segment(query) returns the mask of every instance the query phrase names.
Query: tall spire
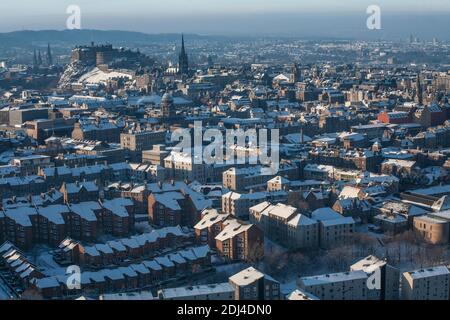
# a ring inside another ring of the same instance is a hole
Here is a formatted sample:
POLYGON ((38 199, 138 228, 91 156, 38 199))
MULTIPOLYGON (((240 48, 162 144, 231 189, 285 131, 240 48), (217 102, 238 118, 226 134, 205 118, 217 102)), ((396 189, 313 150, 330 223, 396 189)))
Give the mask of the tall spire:
POLYGON ((53 64, 52 54, 51 51, 50 44, 48 42, 47 55, 47 62, 48 66, 54 65, 53 64))
POLYGON ((38 65, 41 66, 42 64, 42 59, 41 52, 39 49, 38 54, 38 60, 37 58, 38 62, 38 65))
POLYGON ((185 54, 185 47, 184 38, 184 34, 182 34, 182 41, 181 54, 185 54))
POLYGON ((181 51, 179 55, 179 73, 182 75, 188 75, 189 71, 188 55, 187 55, 185 47, 184 38, 184 34, 182 34, 182 44, 181 51))
POLYGON ((420 72, 419 74, 418 72, 416 81, 417 85, 417 101, 421 106, 423 103, 423 95, 421 83, 420 78, 420 72))

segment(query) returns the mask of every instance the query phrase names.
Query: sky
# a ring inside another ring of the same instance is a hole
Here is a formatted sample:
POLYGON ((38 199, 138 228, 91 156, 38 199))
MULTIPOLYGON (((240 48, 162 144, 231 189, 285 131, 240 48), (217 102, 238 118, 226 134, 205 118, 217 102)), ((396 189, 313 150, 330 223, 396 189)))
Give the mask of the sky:
POLYGON ((65 29, 68 16, 66 10, 69 5, 78 5, 81 10, 81 27, 85 29, 120 30, 139 31, 149 33, 160 33, 181 32, 205 34, 279 34, 309 36, 350 36, 403 37, 411 32, 426 37, 436 36, 450 39, 450 0, 444 0, 94 0, 20 0, 8 1, 2 0, 0 4, 0 32, 5 32, 18 30, 65 29), (369 34, 366 25, 367 14, 366 7, 375 4, 381 8, 382 18, 382 30, 369 34))

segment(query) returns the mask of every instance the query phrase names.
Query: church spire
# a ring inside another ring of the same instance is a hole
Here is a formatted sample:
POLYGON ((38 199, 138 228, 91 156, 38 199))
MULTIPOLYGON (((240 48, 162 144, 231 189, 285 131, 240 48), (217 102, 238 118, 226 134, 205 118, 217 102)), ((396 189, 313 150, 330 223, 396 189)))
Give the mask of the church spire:
POLYGON ((181 53, 182 55, 187 53, 185 51, 184 34, 183 33, 182 36, 182 42, 181 53))
POLYGON ((43 65, 42 64, 42 59, 41 52, 39 49, 38 54, 38 56, 37 61, 39 66, 43 65))
POLYGON ((179 73, 182 75, 188 75, 189 71, 189 69, 188 56, 186 52, 184 38, 184 34, 182 34, 182 43, 181 50, 179 56, 179 73))
POLYGON ((419 74, 418 72, 416 81, 417 85, 417 102, 420 104, 418 105, 423 105, 423 95, 421 83, 420 78, 420 72, 419 74))

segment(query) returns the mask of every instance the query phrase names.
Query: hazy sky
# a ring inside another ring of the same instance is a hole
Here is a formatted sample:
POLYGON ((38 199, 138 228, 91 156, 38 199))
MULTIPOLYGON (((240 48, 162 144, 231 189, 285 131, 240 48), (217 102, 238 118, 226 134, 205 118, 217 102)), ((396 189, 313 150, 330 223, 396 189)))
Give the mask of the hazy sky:
POLYGON ((140 31, 149 33, 180 32, 191 32, 207 34, 235 34, 278 33, 308 35, 326 33, 327 29, 330 34, 350 32, 358 28, 365 32, 366 11, 367 5, 376 4, 380 6, 386 23, 385 34, 397 31, 388 29, 400 21, 405 25, 398 26, 404 29, 401 36, 409 29, 413 32, 430 34, 434 32, 443 37, 447 37, 450 31, 450 13, 450 0, 239 0, 68 0, 20 0, 4 1, 0 1, 0 32, 27 29, 65 29, 67 16, 66 8, 73 3, 80 6, 82 14, 82 28, 95 29, 114 29, 140 31), (433 16, 439 16, 436 20, 433 16))

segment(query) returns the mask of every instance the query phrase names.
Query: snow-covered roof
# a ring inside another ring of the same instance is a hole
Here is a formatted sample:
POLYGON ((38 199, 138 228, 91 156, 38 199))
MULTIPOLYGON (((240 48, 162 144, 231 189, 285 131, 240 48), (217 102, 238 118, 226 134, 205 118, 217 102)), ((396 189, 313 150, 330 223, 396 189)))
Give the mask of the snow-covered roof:
POLYGON ((306 216, 302 214, 297 214, 295 217, 288 221, 288 225, 295 227, 307 225, 312 225, 317 224, 317 221, 309 218, 306 216))
POLYGON ((183 200, 184 196, 179 192, 175 191, 171 192, 169 192, 153 194, 154 197, 156 201, 162 204, 166 207, 172 210, 181 210, 181 208, 177 200, 183 200))
POLYGON ((118 217, 128 217, 129 215, 128 211, 127 211, 126 207, 133 206, 133 202, 131 199, 125 198, 115 198, 111 200, 104 200, 102 204, 104 208, 108 210, 118 217))
POLYGON ((421 269, 407 272, 404 274, 408 274, 411 278, 415 279, 419 279, 438 276, 449 275, 450 273, 449 269, 445 266, 438 266, 436 267, 429 268, 425 269, 421 269))
POLYGON ((215 209, 211 209, 207 210, 202 211, 203 218, 194 226, 194 229, 200 230, 208 228, 220 221, 224 221, 226 219, 231 215, 227 214, 224 214, 220 213, 215 209))
POLYGON ((369 256, 356 262, 355 264, 351 265, 350 270, 352 271, 361 270, 369 274, 373 273, 375 270, 380 268, 387 264, 385 260, 380 259, 375 256, 371 255, 369 255, 369 256))
POLYGON ((97 221, 97 218, 95 214, 94 210, 100 210, 101 208, 100 204, 97 202, 90 201, 92 202, 83 202, 76 204, 71 204, 70 207, 71 211, 75 213, 85 220, 93 222, 93 221, 97 221))
POLYGON ((255 282, 263 278, 276 282, 273 278, 261 272, 253 267, 249 267, 249 268, 243 270, 230 277, 229 278, 230 281, 240 286, 246 286, 255 282))
POLYGON ((312 212, 311 217, 312 219, 320 221, 340 219, 344 217, 332 209, 328 207, 324 207, 315 210, 312 212))
POLYGON ((33 207, 20 207, 18 208, 13 208, 4 210, 4 212, 5 216, 13 220, 18 224, 24 227, 31 227, 32 223, 30 217, 36 215, 37 213, 36 209, 33 207))
POLYGON ((210 284, 206 285, 202 285, 183 287, 164 289, 160 290, 159 294, 165 299, 186 298, 205 295, 209 295, 229 293, 233 293, 234 291, 233 287, 229 283, 225 282, 225 283, 210 284))
POLYGON ((221 232, 215 237, 216 240, 223 241, 230 239, 243 232, 244 232, 252 227, 252 225, 250 224, 244 224, 235 219, 229 219, 224 222, 224 226, 225 226, 221 232))
POLYGON ((317 297, 300 289, 296 289, 287 296, 287 300, 320 300, 317 297))
POLYGON ((342 190, 340 194, 339 193, 339 198, 341 199, 354 198, 358 198, 359 192, 360 192, 360 188, 355 187, 351 186, 345 186, 342 190))
POLYGON ((319 275, 307 277, 302 277, 301 280, 302 284, 306 287, 322 285, 340 282, 352 281, 357 280, 366 280, 368 276, 364 271, 360 270, 356 270, 356 271, 328 274, 319 275))

